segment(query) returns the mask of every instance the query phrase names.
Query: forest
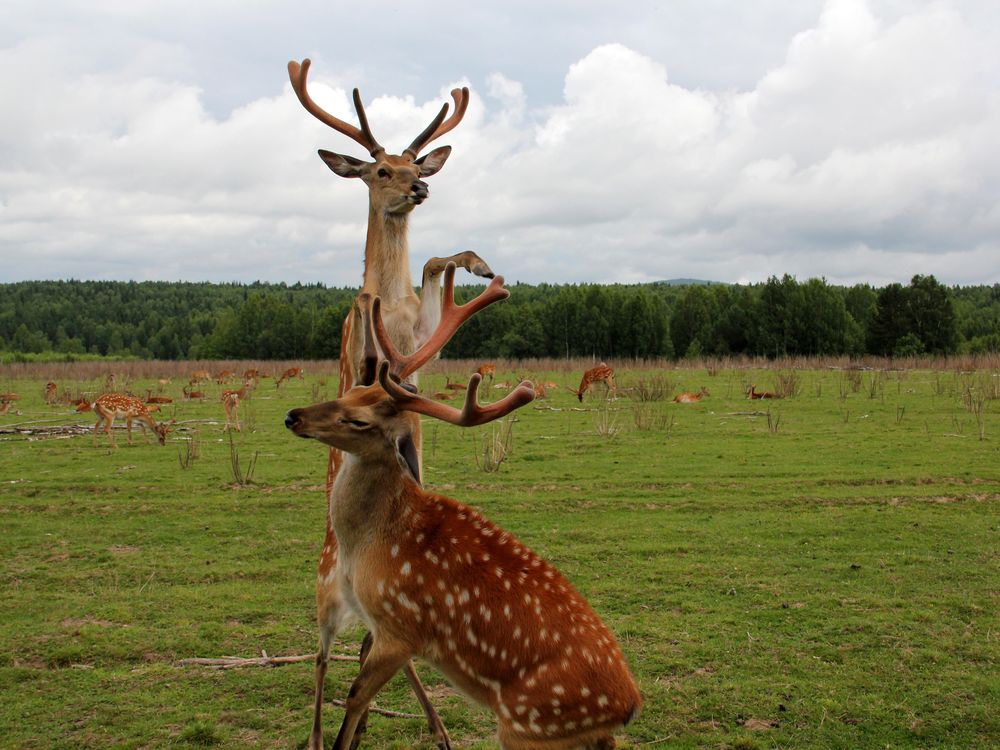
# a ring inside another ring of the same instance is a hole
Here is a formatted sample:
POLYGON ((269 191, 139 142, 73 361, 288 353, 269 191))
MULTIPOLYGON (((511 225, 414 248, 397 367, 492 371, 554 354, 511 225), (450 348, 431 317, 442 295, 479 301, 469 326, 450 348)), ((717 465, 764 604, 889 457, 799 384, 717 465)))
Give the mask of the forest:
MULTIPOLYGON (((469 320, 445 349, 444 357, 463 358, 594 357, 603 359, 740 355, 775 357, 790 355, 909 355, 997 352, 1000 348, 1000 284, 960 287, 943 286, 933 276, 915 275, 908 284, 836 286, 814 277, 803 282, 788 275, 748 286, 716 283, 657 283, 630 285, 566 284, 512 284, 510 299, 469 320)), ((4 362, 31 360, 42 355, 72 360, 94 357, 177 359, 326 359, 339 357, 341 326, 357 290, 303 284, 77 281, 79 280, 0 283, 0 350, 4 362)), ((457 286, 459 302, 479 292, 482 286, 457 286)))

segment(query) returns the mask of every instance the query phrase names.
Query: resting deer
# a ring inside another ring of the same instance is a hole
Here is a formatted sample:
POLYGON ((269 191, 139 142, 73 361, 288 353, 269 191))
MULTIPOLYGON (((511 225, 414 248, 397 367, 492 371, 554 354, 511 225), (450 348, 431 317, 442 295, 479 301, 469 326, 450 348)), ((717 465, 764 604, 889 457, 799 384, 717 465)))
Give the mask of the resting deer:
POLYGON ((441 321, 446 330, 409 358, 399 357, 388 338, 376 299, 372 305, 375 331, 387 359, 378 366, 378 384, 354 387, 338 400, 290 411, 284 423, 298 436, 317 439, 347 454, 336 478, 330 513, 339 545, 335 576, 343 596, 330 614, 334 629, 355 618, 368 623, 374 637, 347 698, 345 716, 333 748, 347 750, 358 741, 367 708, 383 685, 418 654, 437 666, 464 694, 489 707, 498 719, 500 744, 507 750, 613 749, 613 732, 628 723, 641 707, 639 691, 614 636, 570 583, 554 568, 505 531, 458 501, 422 490, 414 435, 421 414, 461 426, 484 425, 533 400, 533 393, 526 381, 498 402, 484 406, 476 401, 481 375, 472 375, 462 411, 420 396, 400 383, 445 343, 471 311, 449 310, 441 321))
POLYGON ((14 402, 21 399, 21 395, 11 392, 9 393, 0 393, 0 415, 4 415, 8 413, 13 403, 14 402))
MULTIPOLYGON (((138 420, 143 430, 143 435, 148 443, 148 436, 145 431, 145 425, 149 426, 156 435, 161 446, 165 444, 165 438, 171 427, 166 423, 157 423, 151 416, 148 408, 140 398, 115 393, 102 395, 87 407, 97 413, 98 418, 92 437, 95 448, 98 434, 103 424, 104 430, 113 449, 118 447, 110 430, 116 417, 126 418, 129 445, 132 445, 132 420, 138 420)), ((82 404, 77 407, 77 411, 86 411, 82 404)))
POLYGON ((241 431, 238 419, 238 411, 240 400, 247 398, 254 387, 251 381, 247 381, 239 390, 224 390, 221 396, 221 400, 226 414, 226 422, 225 429, 231 429, 231 419, 235 424, 236 431, 241 431))
POLYGON ((580 402, 583 402, 583 397, 591 388, 595 382, 602 382, 605 384, 609 398, 613 398, 616 387, 614 379, 614 370, 603 362, 597 366, 584 372, 579 389, 575 392, 580 402))
MULTIPOLYGON (((317 119, 361 145, 373 157, 370 162, 320 149, 320 157, 337 176, 360 179, 370 192, 363 282, 358 299, 379 297, 390 339, 400 352, 415 352, 437 327, 442 307, 442 275, 452 262, 482 277, 493 278, 491 268, 475 253, 465 252, 446 258, 432 258, 424 265, 420 295, 415 294, 409 266, 408 225, 410 212, 428 198, 428 186, 424 179, 440 171, 450 154, 451 146, 439 147, 422 156, 418 155, 428 144, 454 129, 463 119, 471 96, 466 88, 451 91, 456 111, 449 117, 447 102, 425 130, 399 155, 389 154, 373 135, 357 88, 352 92, 360 128, 335 117, 318 106, 309 95, 307 85, 310 60, 288 63, 288 70, 293 89, 304 108, 317 119)), ((337 540, 328 516, 324 547, 317 574, 317 609, 320 632, 320 652, 317 658, 317 694, 311 748, 321 747, 320 714, 331 623, 330 613, 342 606, 333 574, 337 558, 337 540)), ((365 346, 357 305, 343 322, 338 395, 344 395, 354 384, 373 384, 378 353, 374 341, 365 346)), ((410 666, 406 671, 443 749, 449 747, 447 735, 410 666)), ((336 447, 329 451, 326 487, 329 504, 341 459, 336 447)), ((414 434, 418 466, 420 461, 420 430, 414 434)))
POLYGON ((702 398, 710 396, 709 391, 703 386, 698 393, 688 392, 683 392, 676 395, 673 400, 676 403, 695 403, 700 402, 702 398))
POLYGON ((761 399, 776 399, 781 397, 774 393, 765 391, 763 392, 757 392, 755 389, 755 385, 750 385, 747 391, 747 397, 752 400, 761 399))

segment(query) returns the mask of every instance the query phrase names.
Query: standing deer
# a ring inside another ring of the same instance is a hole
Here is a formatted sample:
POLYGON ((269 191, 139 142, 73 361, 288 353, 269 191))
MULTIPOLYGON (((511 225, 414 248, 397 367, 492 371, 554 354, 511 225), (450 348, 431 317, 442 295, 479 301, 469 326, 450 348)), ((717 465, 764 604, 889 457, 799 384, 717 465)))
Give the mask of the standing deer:
MULTIPOLYGON (((447 120, 448 104, 400 155, 388 154, 372 134, 358 89, 352 93, 360 128, 337 118, 319 107, 308 94, 307 82, 310 60, 292 61, 287 65, 291 84, 302 106, 320 121, 364 147, 374 161, 370 162, 320 149, 319 156, 335 174, 347 178, 359 178, 369 190, 369 205, 363 282, 358 301, 379 297, 389 338, 401 352, 414 352, 426 341, 442 317, 441 279, 451 262, 479 276, 493 278, 492 269, 475 253, 465 252, 446 258, 431 258, 423 268, 420 296, 415 293, 409 265, 408 226, 409 214, 429 196, 426 179, 440 171, 452 151, 450 146, 439 147, 421 157, 420 152, 431 142, 451 131, 462 121, 469 103, 468 88, 452 90, 455 111, 447 120)), ((317 572, 317 616, 321 640, 316 667, 316 703, 310 748, 322 748, 321 707, 330 635, 335 625, 332 613, 342 609, 341 594, 334 573, 339 547, 328 512, 324 545, 317 572)), ((373 385, 378 352, 374 340, 365 345, 360 315, 369 302, 354 307, 343 323, 338 394, 342 396, 355 384, 373 385)), ((446 731, 430 703, 411 664, 405 670, 442 748, 450 747, 446 731)), ((328 505, 332 504, 335 481, 342 459, 339 449, 331 447, 328 458, 326 489, 328 505)), ((421 441, 418 427, 413 436, 419 470, 421 441)), ((416 367, 409 377, 415 381, 416 367)))
POLYGON ((253 383, 248 380, 244 384, 239 390, 224 390, 221 395, 221 399, 226 415, 226 424, 224 429, 231 429, 231 419, 235 424, 236 431, 241 431, 238 418, 238 409, 241 400, 247 398, 254 387, 253 383))
POLYGON ((616 387, 614 379, 614 370, 602 361, 599 365, 585 371, 582 378, 579 389, 575 392, 580 402, 583 402, 583 397, 591 388, 595 382, 603 382, 606 387, 608 396, 613 398, 616 387))
POLYGON ((116 417, 126 418, 129 445, 132 445, 132 420, 138 420, 143 431, 144 438, 148 443, 148 436, 145 431, 145 425, 149 426, 156 435, 161 446, 165 444, 166 435, 170 430, 170 426, 165 422, 157 423, 152 417, 146 404, 140 398, 114 393, 101 395, 91 405, 84 402, 77 406, 77 411, 93 410, 99 416, 91 440, 96 448, 97 434, 103 424, 104 430, 113 449, 118 447, 110 430, 116 417))
POLYGON ((337 475, 330 514, 339 545, 336 577, 342 596, 330 614, 334 629, 355 618, 367 622, 374 635, 358 675, 349 692, 335 750, 357 746, 368 706, 383 685, 418 654, 439 668, 464 694, 489 707, 498 718, 500 743, 505 750, 613 749, 613 732, 628 723, 642 706, 638 688, 615 638, 582 597, 558 571, 508 533, 460 502, 422 490, 415 438, 420 414, 461 426, 483 425, 531 401, 534 394, 526 381, 500 401, 482 407, 476 400, 481 375, 472 375, 462 411, 420 396, 399 383, 435 354, 474 309, 447 306, 438 332, 411 357, 399 357, 383 324, 377 297, 370 306, 376 333, 387 361, 379 363, 377 384, 355 387, 338 400, 290 411, 284 423, 295 435, 319 440, 347 454, 337 475))
POLYGON ((275 382, 276 388, 280 388, 281 384, 285 381, 293 378, 297 378, 304 381, 303 371, 302 368, 293 367, 285 370, 275 382))

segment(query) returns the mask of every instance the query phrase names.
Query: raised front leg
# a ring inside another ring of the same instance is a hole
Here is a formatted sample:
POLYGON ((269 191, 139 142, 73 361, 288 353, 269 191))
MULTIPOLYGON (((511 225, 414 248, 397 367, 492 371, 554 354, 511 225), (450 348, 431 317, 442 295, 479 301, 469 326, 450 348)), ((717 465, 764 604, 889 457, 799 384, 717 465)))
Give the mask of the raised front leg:
POLYGON ((423 270, 420 298, 420 308, 418 325, 416 331, 416 346, 422 345, 437 327, 441 317, 442 292, 441 287, 441 278, 448 263, 454 262, 457 267, 464 268, 475 275, 492 279, 494 274, 489 266, 482 258, 472 251, 466 251, 449 257, 441 258, 435 257, 427 261, 423 270))

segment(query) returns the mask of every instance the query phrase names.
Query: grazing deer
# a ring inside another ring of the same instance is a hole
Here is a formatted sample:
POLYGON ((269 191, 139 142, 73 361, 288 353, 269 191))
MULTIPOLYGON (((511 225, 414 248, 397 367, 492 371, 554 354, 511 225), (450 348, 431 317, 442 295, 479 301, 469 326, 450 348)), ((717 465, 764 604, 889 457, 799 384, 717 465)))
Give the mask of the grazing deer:
MULTIPOLYGON (((472 375, 462 411, 420 396, 399 383, 421 364, 397 355, 382 324, 377 298, 372 307, 375 331, 387 359, 378 366, 378 384, 355 387, 338 400, 290 411, 284 423, 297 436, 317 439, 347 454, 337 475, 330 513, 339 545, 335 578, 343 595, 330 615, 332 629, 354 618, 368 623, 374 637, 347 697, 345 716, 333 748, 343 750, 356 746, 368 706, 385 683, 418 654, 439 668, 464 694, 489 707, 498 719, 500 744, 507 750, 614 748, 613 732, 631 721, 641 706, 639 690, 613 635, 569 582, 554 568, 505 531, 458 501, 422 490, 414 436, 421 414, 465 427, 496 420, 532 400, 533 393, 526 381, 498 402, 484 406, 477 401, 480 374, 472 375)), ((472 311, 448 310, 441 322, 453 331, 472 311)), ((423 347, 413 355, 418 361, 434 355, 423 347)), ((451 332, 428 343, 439 350, 451 332)))
POLYGON ((230 383, 235 374, 235 372, 231 370, 224 369, 219 372, 215 377, 217 384, 226 384, 230 383))
POLYGON ((484 363, 479 366, 476 371, 480 376, 483 379, 489 378, 490 382, 492 383, 494 379, 496 371, 496 365, 493 363, 484 363))
POLYGON ((196 385, 202 382, 209 382, 212 378, 211 373, 206 370, 193 371, 189 380, 189 385, 196 385))
POLYGON ((695 403, 700 402, 702 398, 710 396, 709 391, 703 386, 698 393, 687 392, 683 392, 676 395, 673 400, 676 403, 695 403))
POLYGON ((252 382, 248 381, 238 390, 224 390, 221 396, 221 400, 226 414, 226 422, 225 429, 231 429, 231 418, 235 423, 235 427, 236 431, 241 431, 238 419, 238 408, 241 400, 247 398, 254 387, 252 382))
POLYGON ((167 423, 156 423, 150 414, 148 408, 141 399, 121 394, 111 393, 99 397, 85 409, 78 406, 77 411, 93 410, 98 416, 93 435, 93 444, 96 448, 97 434, 102 425, 113 449, 118 447, 110 430, 116 417, 123 417, 127 420, 128 442, 132 446, 132 421, 138 419, 147 443, 148 437, 144 429, 147 424, 156 435, 160 444, 165 445, 166 434, 171 430, 167 423))
POLYGON ((616 387, 614 379, 614 370, 602 361, 599 365, 585 371, 582 378, 579 389, 575 392, 580 402, 583 402, 583 397, 591 388, 595 382, 602 382, 605 384, 608 398, 613 398, 616 387))
POLYGON ((275 382, 276 388, 280 388, 281 384, 286 380, 293 378, 299 378, 300 380, 304 380, 303 372, 302 368, 294 367, 285 370, 275 382))
POLYGON ((777 399, 782 397, 774 393, 765 391, 763 392, 756 392, 755 385, 750 385, 747 391, 747 397, 752 400, 761 399, 777 399))
MULTIPOLYGON (((317 119, 361 145, 374 159, 370 162, 320 149, 319 156, 337 176, 360 179, 370 192, 363 282, 358 299, 379 297, 391 341, 402 352, 415 352, 437 327, 442 315, 442 276, 452 263, 482 277, 493 278, 492 270, 475 252, 465 252, 446 258, 432 258, 424 265, 419 297, 415 291, 409 267, 408 222, 410 213, 428 198, 428 186, 424 179, 440 171, 450 154, 451 146, 439 147, 420 157, 420 152, 433 141, 454 129, 463 119, 471 97, 467 88, 452 90, 455 110, 447 120, 448 104, 400 155, 389 154, 373 135, 357 88, 352 92, 360 128, 335 117, 318 106, 309 95, 307 85, 310 60, 287 64, 293 89, 304 108, 317 119)), ((324 548, 319 563, 317 581, 317 609, 320 632, 320 654, 317 658, 317 702, 310 748, 322 746, 318 737, 323 686, 320 674, 325 674, 328 633, 332 625, 329 614, 341 606, 339 591, 332 583, 337 556, 337 540, 328 515, 324 548)), ((354 384, 373 384, 378 353, 374 341, 365 346, 358 304, 343 322, 338 395, 344 395, 354 384)), ((405 669, 442 748, 449 748, 448 736, 427 698, 411 665, 405 669)), ((341 460, 340 451, 330 448, 325 492, 329 504, 341 460)), ((414 434, 418 466, 420 461, 420 431, 414 434)), ((409 377, 415 381, 416 367, 409 377)))

